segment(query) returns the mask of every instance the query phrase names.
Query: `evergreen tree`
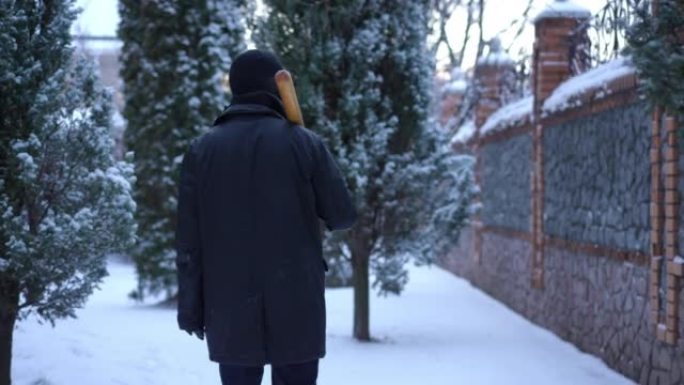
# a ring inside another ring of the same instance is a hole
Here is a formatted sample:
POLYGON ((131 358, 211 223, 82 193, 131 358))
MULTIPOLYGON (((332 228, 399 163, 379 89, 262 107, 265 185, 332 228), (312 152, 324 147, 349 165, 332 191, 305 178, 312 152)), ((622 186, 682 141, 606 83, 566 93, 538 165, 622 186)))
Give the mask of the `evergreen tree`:
MULTIPOLYGON (((638 70, 641 87, 652 105, 662 107, 670 114, 684 116, 684 3, 677 0, 659 0, 656 4, 656 15, 652 14, 651 9, 654 4, 650 2, 638 2, 633 6, 636 20, 628 29, 627 38, 629 45, 625 50, 631 57, 638 70)), ((680 132, 684 136, 684 129, 680 132)))
POLYGON ((345 175, 359 212, 358 222, 353 229, 337 234, 328 234, 325 241, 326 254, 333 264, 351 263, 355 303, 353 335, 360 340, 370 340, 369 313, 370 271, 374 276, 373 285, 382 293, 399 293, 407 280, 405 265, 411 258, 426 263, 432 262, 457 235, 467 216, 467 204, 471 191, 468 168, 473 159, 454 156, 448 149, 446 133, 435 129, 436 124, 428 119, 434 64, 427 48, 429 0, 334 0, 318 3, 266 0, 267 16, 254 22, 257 43, 278 53, 294 75, 307 125, 325 139, 345 175))
POLYGON ((113 159, 114 144, 110 135, 111 97, 100 85, 91 63, 83 59, 74 59, 69 30, 75 15, 73 0, 42 2, 23 0, 0 0, 0 72, 0 385, 9 385, 13 330, 16 321, 33 313, 52 324, 59 318, 75 316, 74 309, 80 307, 106 273, 106 254, 123 250, 133 242, 135 229, 133 215, 135 204, 131 195, 133 167, 129 162, 118 162, 113 159))
POLYGON ((120 16, 119 35, 123 41, 121 75, 124 82, 125 107, 123 114, 128 123, 124 138, 128 149, 135 153, 136 174, 135 195, 138 206, 139 242, 133 255, 136 263, 139 284, 134 296, 141 298, 147 292, 167 291, 168 296, 175 291, 174 238, 177 184, 180 161, 191 140, 208 129, 227 102, 227 94, 222 85, 231 63, 231 59, 245 49, 242 4, 240 0, 120 0, 119 5, 120 16))

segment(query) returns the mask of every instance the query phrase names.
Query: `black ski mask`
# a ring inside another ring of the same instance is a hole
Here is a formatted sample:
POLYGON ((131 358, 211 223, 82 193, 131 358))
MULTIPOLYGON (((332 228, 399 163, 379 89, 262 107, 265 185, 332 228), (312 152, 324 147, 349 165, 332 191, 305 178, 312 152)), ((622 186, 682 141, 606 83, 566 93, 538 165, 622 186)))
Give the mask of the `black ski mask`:
POLYGON ((260 104, 274 109, 281 114, 284 115, 283 109, 274 77, 276 73, 284 68, 276 56, 270 52, 259 50, 248 50, 239 55, 232 64, 229 75, 229 81, 233 97, 232 104, 260 104))

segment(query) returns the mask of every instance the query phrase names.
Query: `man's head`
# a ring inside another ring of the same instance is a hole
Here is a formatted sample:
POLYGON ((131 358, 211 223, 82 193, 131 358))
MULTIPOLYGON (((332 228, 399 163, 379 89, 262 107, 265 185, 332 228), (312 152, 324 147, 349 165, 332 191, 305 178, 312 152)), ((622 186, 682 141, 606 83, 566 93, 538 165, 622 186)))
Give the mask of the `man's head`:
POLYGON ((274 77, 277 72, 284 68, 276 56, 270 52, 259 50, 248 50, 239 55, 232 64, 229 75, 229 82, 233 95, 238 96, 259 91, 271 93, 277 97, 278 91, 274 77))

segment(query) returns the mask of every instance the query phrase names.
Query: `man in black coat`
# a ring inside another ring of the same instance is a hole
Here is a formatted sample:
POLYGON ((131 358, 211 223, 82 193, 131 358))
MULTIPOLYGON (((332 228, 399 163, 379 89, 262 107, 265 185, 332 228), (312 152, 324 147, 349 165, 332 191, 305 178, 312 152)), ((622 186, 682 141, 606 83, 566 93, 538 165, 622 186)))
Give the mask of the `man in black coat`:
POLYGON ((318 372, 318 360, 325 355, 325 319, 324 276, 327 269, 322 253, 319 217, 330 231, 350 228, 356 219, 356 212, 342 176, 332 156, 318 135, 285 119, 274 78, 282 66, 274 54, 253 49, 238 56, 230 69, 230 83, 233 94, 232 103, 216 121, 211 131, 195 140, 186 153, 182 163, 178 203, 177 244, 178 294, 178 322, 181 329, 202 338, 206 334, 210 359, 220 364, 220 374, 224 385, 261 384, 264 364, 272 364, 273 385, 315 385, 318 372))

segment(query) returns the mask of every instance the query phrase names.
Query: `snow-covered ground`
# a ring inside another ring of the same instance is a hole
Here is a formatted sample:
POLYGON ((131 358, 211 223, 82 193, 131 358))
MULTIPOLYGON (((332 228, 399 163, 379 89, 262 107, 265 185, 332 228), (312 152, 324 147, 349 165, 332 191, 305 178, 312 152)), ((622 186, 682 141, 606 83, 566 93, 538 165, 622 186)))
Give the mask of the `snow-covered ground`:
MULTIPOLYGON (((609 369, 597 358, 584 354, 547 331, 535 326, 459 278, 434 267, 411 269, 411 281, 402 297, 372 298, 372 330, 381 342, 360 344, 349 338, 351 329, 352 293, 347 289, 329 290, 327 294, 329 323, 328 334, 328 357, 322 361, 319 385, 450 385, 457 384, 480 385, 564 385, 633 384, 625 378, 609 369)), ((78 312, 78 319, 59 322, 55 328, 29 320, 20 323, 15 337, 13 374, 14 384, 23 385, 172 385, 219 384, 217 365, 208 361, 204 343, 177 330, 174 309, 133 303, 126 298, 135 283, 133 267, 117 262, 110 262, 110 275, 85 308, 78 312)), ((266 372, 264 384, 271 383, 266 372)))

